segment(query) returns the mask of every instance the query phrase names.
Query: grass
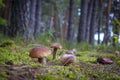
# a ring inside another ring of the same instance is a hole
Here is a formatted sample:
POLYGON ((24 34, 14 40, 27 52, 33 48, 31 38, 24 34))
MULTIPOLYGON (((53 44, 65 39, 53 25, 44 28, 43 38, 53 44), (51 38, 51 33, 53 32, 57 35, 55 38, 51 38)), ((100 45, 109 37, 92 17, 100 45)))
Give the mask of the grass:
MULTIPOLYGON (((2 35, 0 35, 0 45, 3 45, 0 47, 0 76, 1 80, 4 80, 11 76, 6 73, 6 71, 9 71, 9 68, 1 69, 3 68, 1 65, 6 66, 7 64, 5 63, 10 62, 14 64, 12 65, 25 65, 31 67, 26 69, 13 70, 13 72, 20 71, 18 72, 23 71, 27 72, 27 78, 31 77, 31 72, 32 74, 36 74, 34 77, 38 80, 120 80, 120 73, 119 75, 120 67, 120 58, 114 54, 114 51, 119 49, 114 48, 111 46, 100 45, 92 46, 88 44, 82 43, 76 43, 72 44, 68 43, 69 42, 64 43, 61 41, 56 41, 59 42, 63 45, 63 49, 59 50, 58 49, 57 58, 54 60, 52 60, 52 54, 45 58, 47 58, 47 65, 43 65, 38 62, 37 59, 33 59, 29 57, 29 52, 32 48, 40 45, 44 45, 49 47, 50 44, 54 42, 48 37, 48 39, 45 38, 47 37, 42 36, 42 39, 37 39, 39 40, 29 42, 26 43, 22 42, 21 38, 9 39, 6 36, 4 39, 2 35), (77 62, 72 64, 68 66, 62 66, 60 62, 60 56, 65 53, 66 50, 69 49, 73 49, 73 48, 77 50, 75 54, 77 55, 79 54, 82 56, 77 56, 77 62), (108 65, 97 64, 96 61, 98 57, 102 57, 100 56, 111 58, 114 62, 114 64, 108 65), (6 44, 7 42, 7 46, 6 44), (9 43, 11 44, 8 44, 9 43)), ((9 66, 7 67, 11 67, 13 66, 9 66)), ((20 74, 23 76, 26 76, 24 75, 20 74)), ((18 74, 18 78, 20 77, 18 74)), ((11 73, 11 72, 12 71, 8 72, 11 73)))

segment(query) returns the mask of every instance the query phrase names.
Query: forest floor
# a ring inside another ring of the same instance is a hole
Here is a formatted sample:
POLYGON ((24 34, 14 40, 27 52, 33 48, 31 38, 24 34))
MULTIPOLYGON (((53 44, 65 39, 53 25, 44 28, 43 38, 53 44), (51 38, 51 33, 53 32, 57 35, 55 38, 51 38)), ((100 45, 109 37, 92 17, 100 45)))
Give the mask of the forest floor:
MULTIPOLYGON (((0 47, 0 80, 120 80, 120 54, 117 55, 117 57, 115 53, 116 47, 115 49, 105 46, 98 46, 94 48, 88 45, 78 45, 76 48, 77 50, 75 54, 77 58, 77 62, 67 66, 63 66, 60 62, 60 56, 65 53, 64 51, 66 50, 65 46, 62 47, 65 48, 58 51, 57 59, 53 60, 52 59, 52 55, 46 57, 47 61, 47 64, 45 65, 40 64, 37 60, 38 59, 33 59, 29 57, 29 51, 34 47, 40 45, 38 44, 32 44, 34 43, 27 44, 21 43, 21 45, 16 44, 16 42, 12 41, 8 41, 6 42, 1 42, 0 47), (113 60, 113 64, 101 64, 97 62, 97 58, 100 57, 102 57, 100 56, 109 58, 113 60), (81 48, 79 47, 82 46, 81 48), (84 50, 83 48, 84 46, 84 50)), ((72 49, 70 48, 66 47, 68 48, 67 49, 72 49)))

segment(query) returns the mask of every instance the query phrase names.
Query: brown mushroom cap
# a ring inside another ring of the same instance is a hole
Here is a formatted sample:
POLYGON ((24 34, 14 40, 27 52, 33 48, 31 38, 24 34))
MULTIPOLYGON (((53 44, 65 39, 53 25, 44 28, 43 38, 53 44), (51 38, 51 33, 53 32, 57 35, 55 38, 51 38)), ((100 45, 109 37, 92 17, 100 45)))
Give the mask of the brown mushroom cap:
POLYGON ((42 58, 47 56, 52 53, 51 52, 51 51, 48 47, 42 46, 34 48, 30 51, 30 52, 29 56, 33 58, 42 58))
POLYGON ((51 43, 51 48, 55 48, 60 49, 62 48, 62 45, 59 43, 53 43, 52 45, 51 43))
POLYGON ((70 50, 68 50, 67 49, 66 54, 74 54, 74 51, 70 50))

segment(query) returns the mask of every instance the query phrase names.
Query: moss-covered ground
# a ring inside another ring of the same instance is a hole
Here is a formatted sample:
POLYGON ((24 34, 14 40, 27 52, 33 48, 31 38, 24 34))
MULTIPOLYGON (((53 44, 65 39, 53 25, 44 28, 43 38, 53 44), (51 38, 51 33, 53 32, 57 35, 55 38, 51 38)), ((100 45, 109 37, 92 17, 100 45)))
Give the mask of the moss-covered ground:
POLYGON ((1 38, 0 43, 0 80, 120 80, 120 55, 116 55, 115 52, 116 50, 119 51, 119 48, 114 47, 110 46, 102 45, 90 46, 92 45, 82 43, 80 44, 76 43, 70 44, 66 42, 58 41, 55 42, 59 42, 63 45, 63 49, 57 51, 57 59, 53 60, 52 59, 52 55, 49 55, 47 58, 46 56, 47 61, 47 64, 45 65, 41 64, 36 60, 38 59, 33 59, 29 57, 29 51, 33 48, 37 46, 44 45, 50 47, 49 45, 52 43, 54 43, 49 39, 41 39, 36 41, 24 42, 22 40, 18 39, 13 39, 1 38), (77 62, 72 64, 68 66, 63 66, 60 62, 60 56, 65 53, 66 50, 69 49, 74 49, 72 48, 76 49, 76 53, 75 54, 77 58, 77 62), (114 61, 113 64, 100 64, 96 61, 98 57, 102 57, 100 56, 110 58, 114 61))

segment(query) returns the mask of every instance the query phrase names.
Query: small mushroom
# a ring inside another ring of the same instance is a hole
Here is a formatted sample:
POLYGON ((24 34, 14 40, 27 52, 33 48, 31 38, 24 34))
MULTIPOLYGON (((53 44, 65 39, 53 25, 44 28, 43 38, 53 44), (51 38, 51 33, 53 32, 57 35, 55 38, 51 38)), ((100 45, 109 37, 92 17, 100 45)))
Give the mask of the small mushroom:
POLYGON ((51 43, 51 48, 53 48, 53 60, 56 58, 57 54, 57 50, 62 48, 61 44, 59 43, 53 43, 52 45, 51 43))
POLYGON ((72 63, 76 62, 76 56, 75 56, 73 51, 72 50, 68 50, 67 49, 66 54, 63 54, 60 59, 61 63, 65 66, 66 66, 72 63))
POLYGON ((120 52, 119 51, 115 51, 115 55, 118 56, 120 55, 120 52))
POLYGON ((66 54, 74 54, 74 51, 72 50, 68 50, 67 49, 66 54))
POLYGON ((38 47, 36 47, 31 50, 29 56, 32 58, 38 58, 38 61, 43 64, 46 64, 46 60, 45 57, 49 55, 50 53, 51 55, 51 51, 48 47, 42 46, 38 47))

